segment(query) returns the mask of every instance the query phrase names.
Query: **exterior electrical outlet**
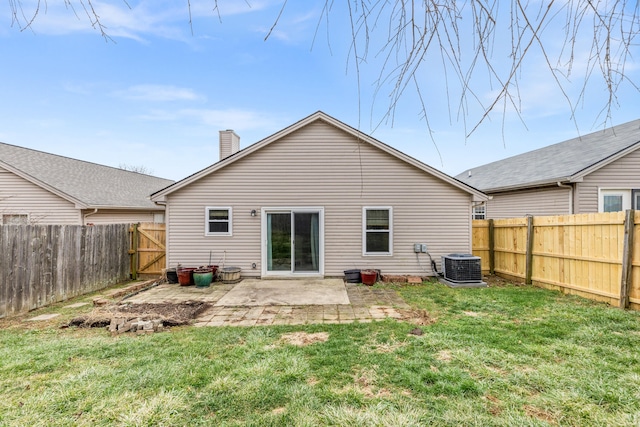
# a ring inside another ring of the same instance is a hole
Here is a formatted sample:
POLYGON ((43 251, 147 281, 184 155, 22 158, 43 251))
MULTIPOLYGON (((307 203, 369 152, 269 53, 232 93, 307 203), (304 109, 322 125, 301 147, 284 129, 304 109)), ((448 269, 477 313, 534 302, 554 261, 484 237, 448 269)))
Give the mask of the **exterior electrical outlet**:
POLYGON ((416 243, 414 245, 414 252, 417 253, 427 253, 427 246, 426 244, 416 243))

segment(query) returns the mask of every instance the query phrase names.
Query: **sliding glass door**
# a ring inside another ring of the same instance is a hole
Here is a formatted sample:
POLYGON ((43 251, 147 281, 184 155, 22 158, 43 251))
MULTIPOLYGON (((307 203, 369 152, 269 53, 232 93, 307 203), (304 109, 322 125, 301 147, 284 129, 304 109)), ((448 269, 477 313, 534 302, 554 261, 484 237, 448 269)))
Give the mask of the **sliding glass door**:
POLYGON ((276 212, 266 212, 266 272, 299 273, 319 273, 321 269, 321 211, 280 210, 276 212))

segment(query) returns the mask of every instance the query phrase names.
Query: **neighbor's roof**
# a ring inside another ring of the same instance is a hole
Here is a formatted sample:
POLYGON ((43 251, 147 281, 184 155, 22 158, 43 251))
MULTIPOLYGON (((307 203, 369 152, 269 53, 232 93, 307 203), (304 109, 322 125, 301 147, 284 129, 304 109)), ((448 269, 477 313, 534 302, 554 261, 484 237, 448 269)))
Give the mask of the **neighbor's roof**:
POLYGON ((481 200, 487 200, 488 196, 475 188, 452 177, 396 149, 328 115, 322 111, 318 111, 285 128, 278 132, 239 151, 234 154, 155 193, 150 197, 155 201, 162 201, 165 196, 198 180, 272 143, 316 121, 321 120, 352 135, 359 140, 370 144, 442 180, 475 196, 481 200))
POLYGON ((456 178, 472 186, 488 193, 536 187, 554 184, 558 182, 579 182, 586 175, 639 148, 640 148, 640 119, 639 119, 542 148, 505 159, 473 168, 456 176, 456 178))
POLYGON ((150 194, 173 183, 174 181, 70 158, 12 145, 0 142, 0 168, 6 169, 27 180, 75 204, 77 208, 108 208, 133 209, 138 208, 159 209, 149 198, 150 194))

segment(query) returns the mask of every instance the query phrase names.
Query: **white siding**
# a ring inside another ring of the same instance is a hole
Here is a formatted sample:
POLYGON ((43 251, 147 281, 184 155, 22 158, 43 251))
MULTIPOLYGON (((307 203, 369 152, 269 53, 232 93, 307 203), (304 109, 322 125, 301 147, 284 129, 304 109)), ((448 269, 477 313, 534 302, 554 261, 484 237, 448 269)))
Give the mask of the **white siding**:
POLYGON ((358 268, 377 268, 388 274, 430 274, 429 261, 425 254, 419 255, 426 272, 419 267, 412 243, 426 243, 432 256, 439 262, 441 254, 471 251, 471 195, 368 144, 359 142, 352 136, 321 121, 316 121, 211 174, 167 196, 168 264, 174 267, 177 263, 194 266, 208 263, 211 250, 214 263, 220 263, 226 250, 226 266, 241 266, 243 276, 259 276, 261 269, 261 227, 260 208, 265 207, 324 207, 325 241, 325 276, 342 276, 345 269, 358 268), (362 206, 393 206, 393 256, 363 256, 362 245, 362 206), (204 217, 205 206, 230 206, 233 210, 233 236, 205 236, 204 217), (251 263, 256 263, 257 269, 251 269, 251 263), (250 216, 255 208, 257 216, 250 216))
POLYGON ((74 204, 6 170, 0 168, 0 214, 29 214, 29 222, 36 224, 81 224, 80 210, 75 208, 74 204))
POLYGON ((94 214, 92 209, 83 211, 85 225, 88 224, 93 224, 97 225, 104 224, 130 223, 147 222, 154 222, 154 214, 158 213, 163 214, 163 211, 133 210, 98 210, 98 212, 94 214))
POLYGON ((637 150, 621 158, 584 177, 583 182, 577 184, 577 199, 576 213, 585 213, 598 212, 598 188, 611 189, 640 189, 640 150, 637 150))
POLYGON ((495 194, 491 194, 492 199, 487 202, 487 207, 486 211, 487 219, 492 219, 522 217, 528 215, 540 216, 549 215, 562 215, 571 213, 570 189, 561 187, 552 187, 548 188, 534 190, 495 194))

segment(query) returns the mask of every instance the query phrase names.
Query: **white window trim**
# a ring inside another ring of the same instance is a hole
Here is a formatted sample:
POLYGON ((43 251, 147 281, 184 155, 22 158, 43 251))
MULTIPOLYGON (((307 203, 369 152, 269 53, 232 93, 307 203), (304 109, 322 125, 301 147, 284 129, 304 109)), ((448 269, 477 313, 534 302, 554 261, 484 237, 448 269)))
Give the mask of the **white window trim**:
POLYGON ((362 252, 363 256, 393 256, 393 206, 364 206, 362 209, 362 252), (367 210, 389 210, 389 252, 366 252, 366 238, 367 234, 366 223, 366 214, 367 210))
POLYGON ((479 219, 485 220, 487 217, 487 208, 486 204, 482 204, 478 205, 472 206, 472 220, 479 219), (483 218, 476 218, 477 214, 478 216, 480 214, 475 212, 477 208, 483 208, 483 212, 481 213, 483 216, 483 218))
POLYGON ((205 209, 205 236, 232 236, 232 231, 233 213, 231 207, 215 206, 206 206, 205 209), (209 210, 227 210, 229 215, 228 224, 228 232, 209 232, 209 210))
POLYGON ((624 211, 631 208, 631 196, 632 190, 623 188, 598 188, 598 212, 603 214, 604 210, 604 195, 617 195, 622 196, 622 211, 624 211))

